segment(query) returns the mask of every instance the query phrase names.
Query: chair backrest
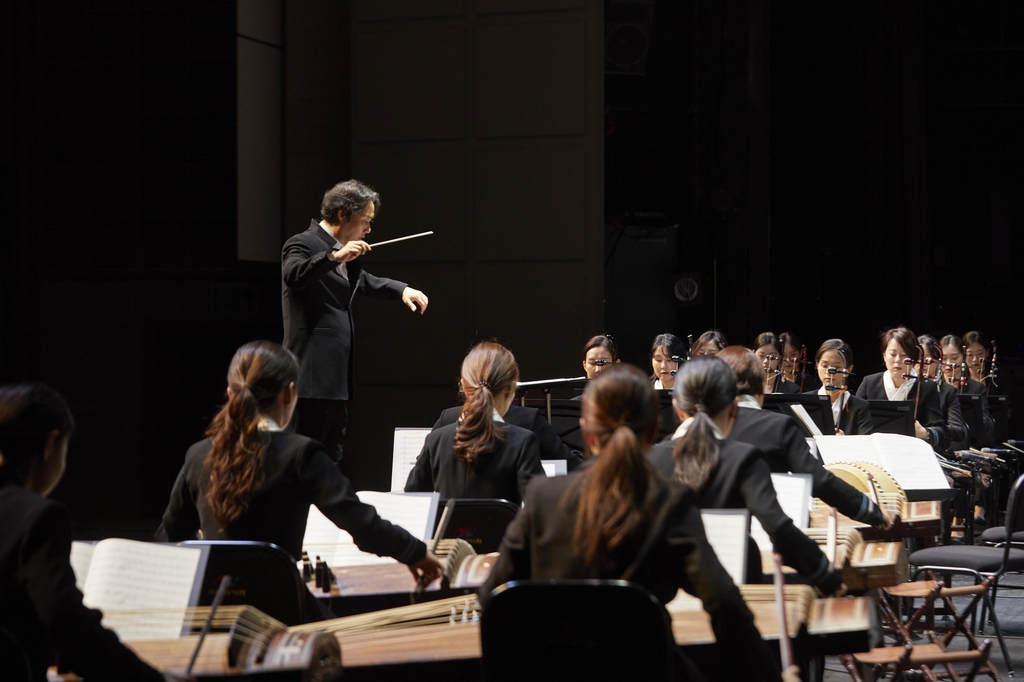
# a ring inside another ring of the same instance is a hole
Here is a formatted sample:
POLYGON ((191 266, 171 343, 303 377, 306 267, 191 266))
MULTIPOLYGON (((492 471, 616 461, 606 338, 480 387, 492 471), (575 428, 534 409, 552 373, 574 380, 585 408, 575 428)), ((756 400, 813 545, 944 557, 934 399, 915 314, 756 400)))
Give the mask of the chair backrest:
POLYGON ((242 541, 187 541, 180 544, 187 546, 208 546, 210 550, 199 599, 199 606, 207 606, 211 604, 222 577, 226 574, 233 576, 232 584, 223 601, 227 605, 250 605, 287 625, 295 625, 308 622, 307 596, 308 590, 293 558, 281 547, 270 543, 242 541))
POLYGON ((516 581, 495 590, 483 611, 481 622, 482 669, 484 682, 523 680, 536 682, 578 679, 596 682, 607 680, 672 680, 674 645, 668 614, 652 594, 641 586, 622 581, 570 580, 545 582, 516 581))
MULTIPOLYGON (((457 499, 451 518, 448 523, 444 538, 465 539, 478 554, 482 554, 497 551, 506 529, 520 509, 519 505, 503 499, 457 499)), ((442 499, 435 521, 434 528, 435 532, 446 501, 442 499)))
POLYGON ((1006 539, 1004 551, 1003 565, 999 572, 1004 572, 1008 564, 1010 551, 1014 544, 1011 540, 1014 534, 1024 529, 1024 474, 1014 482, 1009 494, 1005 521, 1006 539))
POLYGON ((30 660, 28 654, 19 638, 5 628, 0 625, 0 671, 3 671, 3 679, 12 682, 29 682, 33 679, 30 660))

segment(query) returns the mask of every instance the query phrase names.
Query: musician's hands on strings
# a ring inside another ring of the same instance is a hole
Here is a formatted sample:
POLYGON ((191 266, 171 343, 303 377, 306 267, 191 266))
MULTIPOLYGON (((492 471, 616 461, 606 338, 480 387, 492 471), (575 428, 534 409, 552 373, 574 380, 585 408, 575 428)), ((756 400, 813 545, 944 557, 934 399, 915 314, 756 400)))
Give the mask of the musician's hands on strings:
POLYGON ((402 293, 402 301, 414 312, 424 313, 428 305, 428 298, 423 292, 407 286, 402 293))
POLYGON ((783 682, 801 682, 799 666, 792 665, 783 671, 781 675, 783 682))
POLYGON ((369 244, 362 240, 353 240, 344 244, 341 249, 334 251, 331 256, 333 260, 340 263, 352 261, 373 249, 369 244))
POLYGON ((843 430, 837 427, 835 429, 835 434, 840 436, 844 436, 845 434, 843 430))
POLYGON ((888 511, 885 507, 879 506, 882 516, 882 523, 878 527, 884 530, 889 530, 893 527, 894 523, 894 518, 888 511))
POLYGON ((442 576, 444 568, 443 565, 434 554, 428 551, 422 559, 415 563, 407 566, 416 580, 423 578, 428 585, 442 576))
POLYGON ((927 429, 921 425, 918 421, 915 421, 915 436, 920 439, 924 440, 928 440, 929 436, 927 429))

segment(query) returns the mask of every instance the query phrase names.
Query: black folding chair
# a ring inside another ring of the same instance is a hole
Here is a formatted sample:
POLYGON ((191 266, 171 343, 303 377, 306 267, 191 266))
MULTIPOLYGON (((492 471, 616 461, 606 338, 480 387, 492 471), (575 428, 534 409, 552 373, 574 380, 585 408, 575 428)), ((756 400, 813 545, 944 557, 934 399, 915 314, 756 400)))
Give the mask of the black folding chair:
MULTIPOLYGON (((507 500, 499 499, 457 499, 444 538, 465 540, 473 547, 478 555, 497 551, 506 529, 519 511, 520 506, 507 500)), ((440 520, 446 501, 442 499, 434 525, 435 531, 440 520)))
POLYGON ((232 584, 222 603, 226 605, 250 605, 286 625, 295 625, 321 619, 321 615, 313 610, 315 600, 303 581, 294 558, 280 546, 271 543, 242 541, 188 541, 179 543, 184 546, 205 546, 210 548, 198 605, 210 606, 223 575, 232 575, 232 584))
MULTIPOLYGON (((986 590, 983 596, 983 602, 980 632, 984 628, 986 613, 990 613, 1003 656, 1009 672, 1013 674, 1013 664, 1009 657, 1003 635, 994 608, 994 602, 999 580, 1006 572, 1024 572, 1024 549, 1013 548, 1011 543, 1006 543, 1001 547, 962 545, 950 545, 922 549, 910 554, 909 563, 917 567, 914 578, 926 571, 941 573, 971 575, 975 580, 975 584, 980 584, 991 575, 991 594, 986 590)), ((1010 493, 1006 517, 1006 532, 1011 538, 1019 530, 1024 530, 1024 475, 1014 483, 1010 493)))
POLYGON ((593 682, 632 680, 672 680, 674 667, 675 645, 667 612, 651 593, 641 586, 623 581, 585 580, 567 580, 546 582, 516 581, 497 588, 486 605, 481 618, 482 675, 484 682, 538 682, 583 679, 593 682))

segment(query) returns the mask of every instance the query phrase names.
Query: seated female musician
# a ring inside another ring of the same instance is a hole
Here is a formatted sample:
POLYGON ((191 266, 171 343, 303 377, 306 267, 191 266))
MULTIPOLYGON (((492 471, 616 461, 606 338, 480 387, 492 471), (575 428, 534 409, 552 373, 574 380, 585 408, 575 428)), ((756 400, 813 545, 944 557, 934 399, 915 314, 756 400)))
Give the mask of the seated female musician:
POLYGON ((648 462, 647 454, 658 433, 659 403, 648 379, 635 367, 623 366, 608 369, 588 384, 583 397, 581 426, 591 459, 574 474, 532 481, 528 489, 524 507, 508 527, 499 550, 500 556, 479 593, 484 601, 495 587, 511 580, 598 579, 626 578, 647 588, 664 604, 673 599, 680 588, 700 598, 709 614, 717 641, 723 643, 721 660, 726 679, 780 679, 776 666, 755 627, 749 610, 707 541, 693 491, 683 488, 673 495, 648 462), (654 519, 664 508, 666 521, 657 528, 654 519), (643 557, 637 554, 649 539, 651 549, 643 557), (743 656, 724 655, 731 650, 743 651, 743 656))
POLYGON ((325 516, 350 534, 360 550, 391 557, 408 566, 414 577, 434 580, 443 569, 423 543, 402 528, 380 518, 373 506, 360 502, 347 478, 341 474, 320 443, 286 430, 296 406, 299 363, 292 352, 270 341, 253 341, 236 350, 227 375, 227 402, 207 428, 207 438, 189 447, 156 536, 158 540, 174 542, 195 539, 199 530, 205 540, 244 540, 274 543, 299 558, 310 505, 314 503, 325 516))
MULTIPOLYGON (((841 578, 817 544, 795 526, 779 505, 771 479, 771 471, 762 454, 756 447, 742 442, 725 440, 732 429, 738 409, 736 405, 737 376, 728 364, 719 358, 694 358, 680 370, 673 393, 674 404, 682 422, 670 441, 663 441, 654 446, 650 456, 651 464, 667 479, 690 487, 697 492, 697 504, 703 509, 749 509, 772 539, 776 551, 782 555, 784 561, 826 594, 840 596, 846 591, 841 578)), ((747 570, 748 582, 761 582, 762 571, 759 550, 750 538, 747 570)))
POLYGON ((971 395, 982 395, 986 393, 986 386, 972 378, 967 364, 966 355, 961 337, 951 334, 942 337, 940 343, 942 354, 942 368, 945 381, 955 388, 959 393, 971 395))
POLYGON ((114 633, 101 627, 101 612, 85 608, 70 562, 71 542, 71 517, 66 506, 46 499, 64 474, 69 439, 75 424, 63 397, 40 383, 0 386, 0 633, 0 678, 45 681, 47 668, 58 654, 62 665, 89 680, 165 680, 164 676, 151 668, 120 643, 114 633))
POLYGON ((963 442, 967 435, 959 403, 954 392, 941 391, 934 381, 922 380, 919 391, 917 385, 919 374, 917 367, 922 363, 921 348, 914 333, 904 326, 886 330, 881 336, 881 345, 886 371, 866 376, 857 391, 857 396, 867 400, 914 401, 916 413, 915 436, 926 441, 937 451, 947 451, 954 445, 963 442))
POLYGON ((740 346, 731 346, 723 350, 718 357, 727 363, 736 373, 737 381, 736 385, 738 412, 728 440, 755 445, 761 452, 773 473, 804 473, 812 475, 812 494, 852 519, 875 526, 884 527, 891 525, 891 521, 869 498, 824 468, 821 461, 811 453, 802 430, 793 417, 762 409, 763 400, 762 365, 754 353, 740 346))
POLYGON ((990 374, 992 370, 987 365, 989 354, 989 341, 983 333, 978 331, 969 331, 963 335, 962 342, 971 379, 982 385, 985 389, 985 393, 990 393, 994 395, 998 392, 994 389, 990 374))
POLYGON ((719 330, 709 330, 700 335, 696 341, 694 341, 690 349, 690 357, 695 357, 701 355, 715 355, 729 345, 726 337, 719 330))
POLYGON ((520 503, 530 478, 544 475, 537 438, 531 431, 504 422, 503 418, 513 400, 519 373, 514 357, 508 349, 494 342, 481 342, 472 349, 461 364, 461 387, 466 399, 456 422, 435 430, 429 434, 406 483, 405 492, 439 492, 443 498, 498 498, 520 503))
POLYGON ((606 367, 620 363, 620 359, 614 339, 607 335, 597 335, 588 340, 583 349, 583 368, 588 379, 593 379, 606 367))
POLYGON ((821 386, 816 376, 816 372, 808 371, 807 362, 807 352, 806 347, 798 336, 791 332, 783 332, 778 336, 783 345, 783 357, 782 368, 785 379, 797 385, 801 392, 811 391, 821 386))
POLYGON ((665 333, 655 337, 651 347, 650 354, 653 373, 650 378, 656 390, 670 390, 674 384, 675 374, 682 363, 671 358, 686 358, 686 346, 675 334, 665 333))
POLYGON ((828 396, 831 402, 836 435, 868 435, 874 431, 873 421, 867 401, 850 393, 846 379, 853 369, 853 361, 852 348, 841 339, 829 339, 822 344, 815 356, 815 363, 819 379, 823 386, 816 391, 808 391, 808 393, 828 396))
POLYGON ((764 383, 764 393, 779 393, 792 394, 800 392, 799 387, 791 381, 786 380, 781 368, 783 352, 783 342, 771 332, 764 332, 756 337, 752 349, 762 362, 765 374, 764 383))

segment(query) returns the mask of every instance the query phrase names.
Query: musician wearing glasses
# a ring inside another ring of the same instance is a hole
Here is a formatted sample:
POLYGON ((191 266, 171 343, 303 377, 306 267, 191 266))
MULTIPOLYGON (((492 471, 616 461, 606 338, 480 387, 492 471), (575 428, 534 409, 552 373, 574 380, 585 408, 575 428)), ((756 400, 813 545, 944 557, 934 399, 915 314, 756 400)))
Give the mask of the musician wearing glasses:
POLYGON ((889 527, 891 523, 882 510, 863 494, 825 469, 820 460, 811 453, 801 428, 793 417, 762 409, 763 401, 763 366, 754 353, 740 346, 730 346, 717 355, 732 368, 736 375, 737 415, 728 439, 754 445, 763 455, 772 473, 804 473, 812 475, 812 493, 843 514, 860 522, 879 527, 889 527))
POLYGON ((309 228, 286 241, 282 254, 282 304, 285 335, 283 345, 298 356, 302 369, 295 431, 322 443, 332 460, 340 465, 353 385, 352 349, 354 345, 352 307, 356 293, 377 299, 400 300, 414 312, 425 313, 428 303, 427 295, 401 282, 371 275, 363 269, 361 257, 372 250, 365 240, 380 209, 380 195, 357 180, 348 180, 328 190, 321 201, 321 221, 311 220, 309 228))
POLYGON ((588 340, 583 349, 583 369, 588 379, 593 379, 604 369, 620 362, 616 345, 612 337, 605 335, 597 335, 588 340))
POLYGON ((881 336, 881 348, 886 371, 866 376, 855 394, 866 400, 910 401, 915 403, 915 436, 929 443, 936 451, 944 453, 967 439, 967 430, 955 392, 942 391, 936 382, 927 379, 921 380, 920 366, 930 361, 925 356, 915 334, 906 327, 896 327, 883 332, 881 336))
POLYGON ((836 435, 870 435, 874 430, 872 417, 867 401, 852 394, 849 389, 847 379, 854 371, 852 347, 841 339, 829 339, 822 344, 815 356, 815 365, 819 379, 822 385, 817 391, 808 391, 807 393, 827 396, 831 403, 833 419, 836 435))
MULTIPOLYGON (((513 580, 624 579, 644 586, 663 604, 673 599, 680 588, 700 598, 710 617, 720 655, 715 659, 723 678, 741 680, 780 680, 777 665, 753 623, 753 618, 738 589, 708 543, 693 490, 681 486, 675 493, 648 462, 648 453, 658 434, 660 404, 649 380, 638 368, 625 365, 609 368, 589 382, 584 392, 580 425, 590 458, 578 471, 566 476, 533 479, 528 488, 523 508, 507 528, 499 550, 500 555, 479 593, 483 603, 497 586, 513 580), (665 521, 655 523, 661 513, 665 521)), ((704 679, 692 663, 677 650, 676 679, 704 679)))
POLYGON ((88 680, 164 682, 164 676, 146 664, 118 641, 117 635, 101 626, 101 612, 85 607, 71 564, 72 527, 70 512, 63 504, 46 499, 62 478, 74 422, 65 400, 51 388, 38 384, 0 386, 0 574, 0 679, 42 682, 47 679, 47 669, 59 655, 61 665, 88 680))

